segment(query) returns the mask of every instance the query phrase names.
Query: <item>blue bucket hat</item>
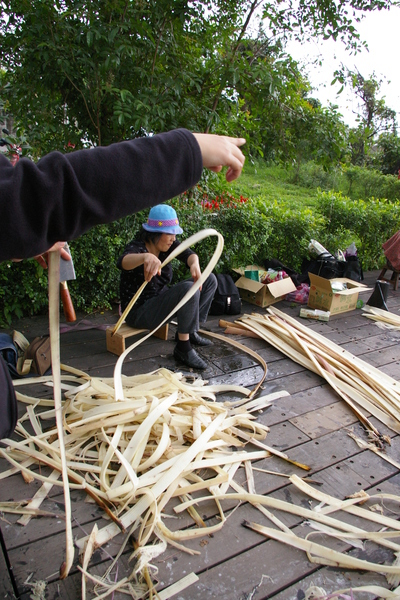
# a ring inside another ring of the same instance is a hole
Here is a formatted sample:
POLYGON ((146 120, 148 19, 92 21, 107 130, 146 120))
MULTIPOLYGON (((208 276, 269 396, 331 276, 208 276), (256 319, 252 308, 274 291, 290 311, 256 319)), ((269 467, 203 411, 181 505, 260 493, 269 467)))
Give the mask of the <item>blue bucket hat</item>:
POLYGON ((143 223, 143 227, 146 231, 173 234, 179 234, 183 233, 181 226, 180 228, 176 211, 170 206, 165 204, 160 204, 151 208, 148 218, 147 223, 143 223))

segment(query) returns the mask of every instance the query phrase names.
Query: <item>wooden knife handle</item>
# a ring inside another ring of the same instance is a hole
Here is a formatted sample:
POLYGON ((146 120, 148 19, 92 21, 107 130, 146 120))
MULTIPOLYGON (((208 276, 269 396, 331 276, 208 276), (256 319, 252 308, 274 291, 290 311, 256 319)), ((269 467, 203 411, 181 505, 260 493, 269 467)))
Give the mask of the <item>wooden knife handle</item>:
POLYGON ((64 314, 67 322, 72 322, 76 321, 76 316, 74 308, 67 284, 66 282, 60 282, 60 294, 63 306, 64 314))

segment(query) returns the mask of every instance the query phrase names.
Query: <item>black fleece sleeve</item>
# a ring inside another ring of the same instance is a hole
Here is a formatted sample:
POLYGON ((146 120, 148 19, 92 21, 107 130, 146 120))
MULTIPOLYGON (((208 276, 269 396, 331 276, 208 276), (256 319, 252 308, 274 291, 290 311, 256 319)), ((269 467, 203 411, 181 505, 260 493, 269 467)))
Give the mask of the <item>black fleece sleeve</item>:
POLYGON ((107 223, 145 208, 164 202, 191 187, 199 180, 202 170, 202 158, 200 148, 194 136, 184 128, 169 132, 89 150, 83 150, 64 155, 57 152, 50 153, 35 164, 27 159, 21 159, 13 168, 7 159, 0 155, 0 261, 15 258, 28 258, 42 253, 58 241, 71 241, 96 224, 107 223))

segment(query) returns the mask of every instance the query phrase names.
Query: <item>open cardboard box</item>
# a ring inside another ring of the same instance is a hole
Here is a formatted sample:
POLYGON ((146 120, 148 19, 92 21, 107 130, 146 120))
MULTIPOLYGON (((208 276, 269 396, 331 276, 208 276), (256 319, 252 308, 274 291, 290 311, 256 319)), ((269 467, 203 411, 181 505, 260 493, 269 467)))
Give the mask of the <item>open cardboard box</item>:
POLYGON ((265 272, 265 268, 254 265, 250 265, 242 269, 232 269, 242 276, 236 281, 236 285, 239 289, 240 295, 243 300, 261 307, 266 307, 281 300, 288 293, 296 290, 296 287, 290 277, 268 284, 264 284, 244 276, 244 271, 260 271, 265 272))
POLYGON ((310 285, 308 304, 310 308, 320 309, 325 311, 329 311, 331 315, 338 314, 356 309, 359 293, 365 291, 372 291, 367 286, 347 278, 341 278, 327 279, 311 273, 309 273, 310 285), (347 289, 340 291, 334 291, 332 288, 335 282, 347 284, 347 289))

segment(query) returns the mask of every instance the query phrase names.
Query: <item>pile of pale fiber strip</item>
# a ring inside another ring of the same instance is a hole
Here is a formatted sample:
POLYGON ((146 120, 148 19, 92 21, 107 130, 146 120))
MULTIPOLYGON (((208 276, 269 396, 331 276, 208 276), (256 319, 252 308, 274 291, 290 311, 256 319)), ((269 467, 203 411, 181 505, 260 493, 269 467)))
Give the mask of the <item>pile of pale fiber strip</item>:
POLYGON ((268 307, 266 315, 242 315, 235 323, 235 327, 240 327, 257 335, 306 368, 322 376, 347 404, 358 417, 377 447, 390 442, 389 438, 381 434, 368 417, 372 415, 396 433, 400 433, 400 383, 391 377, 352 354, 274 307, 268 307))
MULTIPOLYGON (((221 521, 216 526, 206 527, 194 508, 190 512, 197 526, 184 532, 171 532, 165 524, 163 510, 169 499, 176 496, 188 500, 193 492, 206 491, 215 497, 226 491, 237 469, 245 462, 267 457, 271 453, 266 449, 249 452, 243 449, 249 439, 259 443, 265 438, 268 428, 256 422, 252 413, 269 406, 272 400, 287 393, 283 392, 253 400, 248 400, 249 390, 238 386, 207 386, 201 379, 189 384, 182 375, 163 369, 148 374, 122 378, 124 400, 115 402, 113 379, 91 378, 82 372, 63 366, 71 374, 61 377, 66 399, 63 406, 64 440, 69 487, 82 489, 104 509, 111 520, 110 525, 94 534, 93 547, 100 546, 122 531, 137 530, 138 547, 133 572, 137 581, 120 582, 120 586, 142 593, 144 587, 152 585, 147 565, 157 554, 165 550, 167 543, 180 547, 183 540, 214 533, 224 525, 225 517, 220 509, 221 521), (227 391, 243 394, 244 398, 233 402, 215 403, 215 393, 227 391), (205 470, 209 479, 202 479, 197 472, 205 470), (151 540, 154 533, 160 542, 154 546, 151 540)), ((27 411, 16 427, 22 441, 7 440, 8 448, 0 454, 9 461, 11 469, 1 475, 2 479, 20 470, 27 480, 36 477, 44 482, 36 497, 25 508, 25 514, 34 513, 53 485, 60 485, 61 464, 59 439, 56 428, 51 426, 55 413, 51 400, 42 400, 17 394, 27 405, 27 411), (52 471, 48 476, 43 475, 43 465, 47 465, 52 471), (34 431, 34 436, 28 433, 28 422, 34 431), (34 468, 39 463, 42 467, 40 471, 34 468)), ((16 385, 47 382, 49 377, 21 380, 16 385)), ((78 540, 78 546, 84 548, 86 540, 78 540)), ((99 585, 110 586, 106 579, 99 585)))
POLYGON ((377 326, 383 329, 387 329, 400 330, 400 316, 388 311, 383 310, 378 308, 365 305, 362 309, 364 312, 364 316, 371 320, 375 321, 377 326))
MULTIPOLYGON (((183 376, 164 370, 129 378, 121 374, 123 359, 137 344, 133 344, 118 360, 113 379, 91 378, 84 373, 65 367, 72 375, 61 375, 57 334, 59 329, 58 272, 53 257, 50 261, 50 316, 52 344, 54 402, 18 395, 19 399, 27 403, 27 411, 16 429, 22 441, 7 440, 10 446, 0 454, 12 464, 2 478, 20 471, 27 480, 33 476, 44 481, 33 501, 23 507, 20 522, 26 523, 32 514, 39 514, 40 503, 53 485, 63 485, 66 511, 66 558, 61 570, 61 578, 68 576, 75 554, 72 532, 69 493, 71 488, 81 488, 104 509, 110 519, 110 524, 98 531, 96 524, 90 535, 75 542, 82 552, 82 599, 92 593, 97 598, 104 598, 118 591, 134 598, 169 598, 197 579, 194 574, 168 589, 156 592, 156 571, 151 562, 170 545, 194 553, 183 545, 186 540, 215 532, 227 522, 222 505, 224 499, 250 502, 279 528, 280 524, 269 508, 299 513, 302 509, 289 503, 276 507, 273 499, 255 494, 251 462, 270 456, 273 450, 263 443, 268 429, 257 423, 252 415, 286 392, 254 400, 249 390, 240 387, 208 386, 200 380, 190 384, 183 376), (90 574, 90 561, 93 551, 118 535, 125 531, 125 542, 102 578, 90 574), (194 528, 173 532, 165 524, 164 511, 171 498, 179 498, 181 502, 174 511, 187 510, 194 521, 194 528), (138 544, 132 555, 132 573, 116 582, 110 575, 133 532, 138 544), (196 496, 201 493, 214 500, 221 519, 215 526, 206 527, 193 505, 203 499, 196 496), (215 403, 215 393, 230 391, 244 395, 244 399, 223 403, 215 403), (241 465, 246 469, 248 490, 243 489, 233 478, 241 465), (43 469, 35 469, 37 463, 50 469, 48 476, 43 476, 43 469), (244 447, 247 442, 258 450, 246 451, 244 447), (51 426, 56 416, 56 427, 51 426), (65 400, 60 399, 63 389, 65 400), (34 435, 27 433, 32 427, 34 435)), ((277 455, 289 460, 286 456, 275 451, 277 455)), ((298 467, 308 468, 290 460, 298 467)))

